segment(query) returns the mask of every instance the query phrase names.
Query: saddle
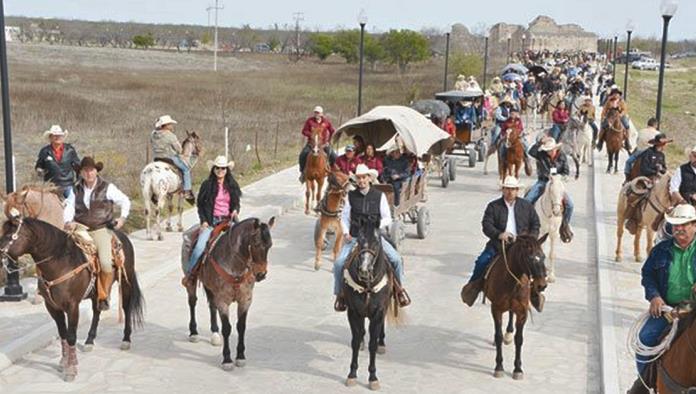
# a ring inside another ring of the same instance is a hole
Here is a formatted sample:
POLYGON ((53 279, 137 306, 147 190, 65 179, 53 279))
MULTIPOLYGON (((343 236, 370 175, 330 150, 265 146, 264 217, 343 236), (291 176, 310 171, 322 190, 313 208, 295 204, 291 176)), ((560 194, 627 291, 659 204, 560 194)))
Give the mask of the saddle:
MULTIPOLYGON (((78 228, 68 235, 79 248, 80 248, 89 264, 87 268, 91 273, 93 277, 97 277, 101 271, 101 267, 96 247, 93 241, 87 232, 85 227, 78 224, 78 228)), ((125 267, 125 255, 122 243, 114 233, 111 232, 111 254, 113 261, 112 265, 119 278, 122 277, 126 278, 123 270, 125 267)), ((104 293, 107 291, 103 287, 102 280, 96 280, 97 290, 100 293, 104 293)))
POLYGON ((642 221, 642 213, 650 197, 650 194, 654 183, 649 177, 640 176, 627 183, 626 191, 625 191, 627 203, 624 213, 625 222, 624 226, 633 236, 638 231, 642 221))
POLYGON ((159 162, 163 163, 168 164, 171 169, 180 176, 183 177, 183 173, 182 172, 172 159, 168 158, 155 158, 154 157, 153 162, 159 162))
MULTIPOLYGON (((207 257, 213 249, 222 235, 231 227, 231 221, 223 221, 214 227, 203 254, 189 275, 193 276, 198 274, 203 264, 207 261, 207 257)), ((195 245, 198 239, 200 232, 200 226, 191 236, 190 245, 195 245)), ((186 263, 190 254, 191 250, 188 250, 189 255, 184 256, 186 263)))

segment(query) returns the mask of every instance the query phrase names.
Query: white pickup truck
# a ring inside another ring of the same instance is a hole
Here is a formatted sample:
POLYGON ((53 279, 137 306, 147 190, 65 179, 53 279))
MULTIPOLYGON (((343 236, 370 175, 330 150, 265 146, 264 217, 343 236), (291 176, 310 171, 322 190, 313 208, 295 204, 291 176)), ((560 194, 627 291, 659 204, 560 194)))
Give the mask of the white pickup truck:
POLYGON ((643 58, 639 60, 632 62, 631 65, 633 69, 644 70, 656 70, 659 68, 659 64, 655 59, 649 58, 643 58))

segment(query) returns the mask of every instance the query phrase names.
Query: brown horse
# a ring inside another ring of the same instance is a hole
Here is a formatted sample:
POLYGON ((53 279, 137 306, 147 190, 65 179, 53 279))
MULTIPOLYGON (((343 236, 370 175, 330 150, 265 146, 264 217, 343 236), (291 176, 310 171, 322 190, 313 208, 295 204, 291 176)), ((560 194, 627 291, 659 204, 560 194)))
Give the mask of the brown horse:
POLYGON ((521 133, 510 129, 507 133, 507 137, 506 146, 507 146, 503 171, 500 174, 501 181, 507 176, 513 175, 517 178, 519 178, 519 173, 524 161, 524 150, 521 138, 522 138, 521 133))
POLYGON ((495 328, 496 366, 494 372, 494 377, 499 378, 504 376, 502 348, 503 340, 502 319, 504 312, 510 312, 510 324, 512 320, 512 314, 516 316, 514 341, 516 346, 513 379, 518 380, 523 378, 521 354, 523 339, 523 329, 527 319, 529 307, 533 291, 538 294, 546 288, 546 268, 544 262, 545 256, 541 246, 547 238, 547 234, 538 240, 534 237, 523 235, 517 237, 516 241, 509 246, 503 245, 503 253, 494 260, 490 267, 484 288, 484 294, 491 302, 491 310, 495 328))
POLYGON ((19 191, 8 194, 4 199, 5 204, 4 211, 6 217, 11 218, 17 215, 11 212, 13 208, 22 216, 41 220, 50 224, 58 228, 63 228, 63 206, 59 196, 59 188, 49 183, 42 185, 26 185, 19 191))
POLYGON ((329 229, 333 229, 335 236, 335 241, 333 249, 333 259, 335 260, 342 246, 343 238, 343 233, 340 224, 340 215, 342 210, 345 197, 350 187, 349 176, 340 171, 333 171, 328 178, 328 189, 325 197, 320 204, 319 209, 320 214, 315 227, 315 234, 314 238, 316 251, 314 268, 318 271, 321 265, 322 252, 324 248, 325 236, 329 229))
POLYGON ((696 310, 692 310, 686 317, 680 319, 680 323, 684 328, 682 332, 671 345, 658 362, 657 382, 656 384, 658 393, 690 393, 696 391, 696 364, 693 359, 696 359, 696 310))
MULTIPOLYGON (((200 280, 204 288, 210 309, 211 329, 214 338, 219 338, 216 312, 219 313, 222 324, 223 344, 223 357, 222 368, 228 370, 245 365, 245 337, 247 314, 251 304, 254 285, 267 276, 268 252, 272 245, 270 229, 276 224, 273 216, 266 225, 256 218, 246 219, 234 225, 217 239, 213 241, 212 249, 207 251, 199 265, 198 276, 187 284, 188 302, 190 310, 189 340, 196 343, 198 335, 195 310, 197 299, 196 293, 197 281, 200 280), (237 302, 237 326, 238 339, 236 359, 234 364, 230 356, 229 338, 231 333, 229 314, 230 303, 237 302)), ((212 339, 210 343, 217 344, 212 339)))
POLYGON ((310 204, 316 205, 321 201, 322 191, 325 179, 330 171, 328 158, 320 143, 319 128, 312 135, 310 142, 311 152, 308 156, 304 170, 304 176, 306 184, 305 201, 305 214, 310 214, 310 204))
MULTIPOLYGON (((93 318, 85 345, 87 349, 91 349, 94 343, 100 316, 95 285, 96 273, 82 250, 68 234, 43 221, 30 218, 16 217, 4 223, 0 240, 0 254, 5 258, 15 261, 24 254, 29 254, 33 258, 39 280, 39 290, 44 298, 46 308, 56 324, 61 341, 62 353, 60 364, 64 380, 71 381, 75 379, 77 372, 76 338, 79 319, 79 305, 82 299, 89 298, 92 302, 93 318)), ((132 326, 141 326, 143 319, 143 299, 134 268, 134 252, 133 247, 126 235, 119 231, 113 231, 122 245, 125 259, 123 271, 114 277, 121 283, 119 287, 125 319, 124 335, 121 346, 122 351, 130 349, 132 326)))
POLYGON ((600 134, 603 136, 603 139, 606 143, 608 158, 608 166, 606 172, 610 174, 612 165, 614 168, 614 173, 618 173, 618 161, 619 153, 624 144, 627 135, 626 130, 621 122, 621 113, 616 109, 611 108, 608 112, 606 118, 602 123, 603 129, 600 134))

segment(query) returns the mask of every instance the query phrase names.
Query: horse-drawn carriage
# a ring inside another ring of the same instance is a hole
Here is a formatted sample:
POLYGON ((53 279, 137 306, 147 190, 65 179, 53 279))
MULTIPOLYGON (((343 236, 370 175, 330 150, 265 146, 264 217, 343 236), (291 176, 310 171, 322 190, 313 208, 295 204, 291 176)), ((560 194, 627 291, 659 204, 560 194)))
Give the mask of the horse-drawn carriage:
MULTIPOLYGON (((439 128, 424 116, 411 108, 400 106, 379 106, 362 115, 349 121, 337 129, 334 139, 339 140, 343 134, 349 137, 360 135, 366 143, 372 143, 380 150, 387 150, 396 146, 404 149, 416 158, 421 159, 428 154, 431 148, 439 143, 450 138, 449 134, 439 128)), ((394 204, 395 197, 393 185, 388 183, 373 185, 385 193, 389 202, 394 221, 389 231, 390 238, 397 249, 405 237, 405 222, 410 222, 417 225, 417 234, 420 239, 426 238, 430 230, 430 214, 428 208, 423 204, 426 200, 427 164, 416 169, 409 178, 403 181, 400 196, 400 202, 398 206, 394 204)))

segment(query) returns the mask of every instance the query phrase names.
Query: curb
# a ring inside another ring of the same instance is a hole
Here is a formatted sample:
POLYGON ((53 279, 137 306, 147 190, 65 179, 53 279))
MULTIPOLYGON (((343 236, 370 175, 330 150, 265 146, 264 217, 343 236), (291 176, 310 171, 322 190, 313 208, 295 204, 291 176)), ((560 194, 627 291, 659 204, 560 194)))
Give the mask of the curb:
MULTIPOLYGON (((25 355, 48 346, 58 337, 56 332, 55 323, 51 321, 0 347, 0 372, 9 367, 25 355)), ((304 197, 301 193, 296 196, 288 195, 281 197, 277 203, 251 208, 247 211, 248 216, 255 216, 265 220, 273 216, 279 216, 304 203, 304 197)), ((142 272, 138 273, 142 289, 152 287, 169 274, 181 268, 179 264, 172 264, 170 260, 142 272)), ((262 187, 261 184, 276 176, 281 177, 287 172, 297 173, 297 168, 293 166, 257 181, 241 189, 244 194, 262 187)), ((92 318, 91 303, 83 303, 80 307, 80 325, 86 322, 92 318)), ((112 298, 118 293, 115 286, 112 290, 112 298)), ((139 230, 131 234, 137 233, 144 230, 139 230)))

